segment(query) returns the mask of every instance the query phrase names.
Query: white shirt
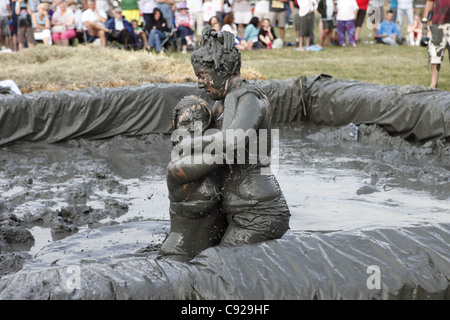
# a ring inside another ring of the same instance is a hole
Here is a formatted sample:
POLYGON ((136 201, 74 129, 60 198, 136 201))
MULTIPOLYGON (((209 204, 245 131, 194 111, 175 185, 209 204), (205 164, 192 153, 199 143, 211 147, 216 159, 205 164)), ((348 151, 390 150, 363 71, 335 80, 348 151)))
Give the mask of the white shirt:
POLYGON ((314 0, 298 0, 299 10, 299 16, 302 17, 306 16, 308 13, 313 12, 317 9, 317 2, 314 0))
POLYGON ((9 14, 7 10, 7 5, 9 4, 9 0, 0 0, 0 16, 8 16, 9 14))
POLYGON ((214 7, 212 2, 210 1, 205 1, 202 6, 203 16, 203 21, 207 22, 212 18, 210 17, 216 16, 216 10, 214 7))
POLYGON ((101 10, 107 12, 111 9, 111 7, 108 0, 96 0, 96 6, 97 10, 101 10))
POLYGON ((270 1, 268 0, 256 0, 255 5, 255 12, 265 13, 269 12, 270 8, 270 1))
POLYGON ((355 10, 358 10, 358 6, 356 0, 338 0, 337 3, 337 13, 336 20, 343 21, 347 21, 355 19, 355 10))
POLYGON ((398 0, 398 9, 412 9, 413 7, 413 0, 398 0))
POLYGON ((139 0, 138 5, 139 3, 139 8, 142 13, 149 14, 153 13, 154 9, 156 6, 156 1, 154 0, 139 0))
MULTIPOLYGON (((92 22, 98 20, 97 14, 93 11, 90 9, 86 9, 88 10, 83 11, 82 16, 82 22, 92 22)), ((106 19, 107 19, 107 13, 101 10, 97 10, 100 16, 106 19)), ((100 22, 98 22, 96 23, 105 27, 105 24, 100 22)), ((88 29, 83 25, 83 29, 86 30, 88 29)))
POLYGON ((202 10, 202 8, 203 0, 186 0, 186 4, 189 9, 190 12, 192 13, 201 12, 202 10))

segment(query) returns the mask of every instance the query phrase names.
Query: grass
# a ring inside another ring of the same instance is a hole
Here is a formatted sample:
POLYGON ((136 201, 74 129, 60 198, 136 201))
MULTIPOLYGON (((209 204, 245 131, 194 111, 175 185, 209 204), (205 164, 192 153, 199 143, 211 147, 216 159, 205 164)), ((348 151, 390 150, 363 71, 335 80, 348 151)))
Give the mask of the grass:
MULTIPOLYGON (((175 52, 170 52, 163 55, 150 54, 144 51, 132 52, 115 49, 105 49, 81 45, 76 47, 46 47, 39 45, 33 49, 11 54, 0 54, 0 80, 13 79, 24 93, 40 90, 56 91, 64 89, 81 89, 91 86, 112 87, 160 82, 196 82, 190 61, 190 56, 175 52)), ((371 30, 362 28, 361 43, 355 48, 325 47, 321 52, 303 52, 293 51, 294 47, 286 47, 276 50, 258 50, 241 52, 243 64, 242 73, 243 77, 249 79, 285 79, 303 76, 313 76, 323 73, 342 79, 352 79, 385 85, 412 85, 429 86, 430 76, 426 47, 394 46, 367 43, 373 39, 371 30)), ((439 89, 450 91, 450 65, 447 52, 441 68, 439 89)), ((286 41, 296 42, 293 28, 287 28, 286 41)))

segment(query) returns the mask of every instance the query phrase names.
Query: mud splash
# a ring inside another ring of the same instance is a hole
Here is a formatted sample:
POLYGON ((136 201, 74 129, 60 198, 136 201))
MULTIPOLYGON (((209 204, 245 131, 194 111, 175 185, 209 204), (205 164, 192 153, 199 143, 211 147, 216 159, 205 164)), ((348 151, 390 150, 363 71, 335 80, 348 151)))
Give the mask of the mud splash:
MULTIPOLYGON (((135 257, 155 257, 170 227, 168 209, 169 204, 165 176, 166 166, 170 157, 170 137, 166 135, 148 135, 140 137, 117 136, 106 140, 73 140, 56 144, 34 143, 17 143, 0 148, 0 277, 22 270, 42 270, 50 267, 93 262, 108 262, 135 257)), ((280 126, 280 157, 276 175, 291 210, 292 217, 288 234, 329 233, 338 231, 355 232, 380 228, 394 228, 450 222, 450 147, 445 140, 437 140, 422 144, 416 144, 388 135, 381 127, 360 125, 357 131, 354 126, 337 127, 323 127, 302 123, 297 126, 280 126)))

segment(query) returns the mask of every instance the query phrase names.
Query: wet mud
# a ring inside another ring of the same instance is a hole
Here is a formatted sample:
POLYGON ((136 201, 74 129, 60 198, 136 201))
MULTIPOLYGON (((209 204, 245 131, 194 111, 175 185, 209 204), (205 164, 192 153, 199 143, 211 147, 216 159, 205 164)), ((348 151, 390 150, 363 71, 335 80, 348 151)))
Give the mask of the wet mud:
MULTIPOLYGON (((23 270, 44 270, 51 267, 83 263, 112 262, 140 257, 154 258, 170 229, 168 192, 165 180, 166 166, 170 158, 170 135, 152 134, 139 137, 118 136, 108 139, 91 141, 82 139, 53 144, 20 142, 0 147, 0 278, 23 270)), ((393 137, 376 125, 329 127, 301 123, 297 125, 275 127, 279 130, 279 162, 273 168, 291 211, 290 229, 283 238, 288 239, 294 235, 316 234, 409 227, 450 223, 450 144, 443 139, 420 144, 393 137)))

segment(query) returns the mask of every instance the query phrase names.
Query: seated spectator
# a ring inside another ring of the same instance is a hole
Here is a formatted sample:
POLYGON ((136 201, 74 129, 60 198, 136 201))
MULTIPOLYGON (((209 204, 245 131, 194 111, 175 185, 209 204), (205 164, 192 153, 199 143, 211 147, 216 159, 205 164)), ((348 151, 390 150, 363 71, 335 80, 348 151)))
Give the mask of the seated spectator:
POLYGON ((263 19, 258 38, 259 38, 260 43, 259 43, 262 48, 272 49, 272 47, 273 41, 277 39, 273 27, 271 26, 270 19, 266 18, 264 19, 263 19))
POLYGON ((394 46, 397 46, 398 36, 399 35, 398 31, 397 26, 393 20, 393 13, 390 9, 385 16, 385 20, 381 23, 377 33, 377 37, 382 43, 387 44, 394 46))
POLYGON ((158 8, 155 8, 153 12, 149 27, 150 31, 148 38, 147 47, 148 52, 153 48, 155 48, 156 52, 162 52, 162 42, 166 37, 165 32, 169 32, 170 28, 167 26, 166 21, 163 16, 161 12, 158 8))
POLYGON ((79 43, 83 43, 84 41, 83 25, 82 20, 82 11, 77 1, 75 0, 69 0, 68 4, 68 8, 74 13, 74 29, 76 34, 76 38, 77 38, 79 43))
POLYGON ((135 36, 133 27, 130 22, 123 18, 121 7, 116 7, 113 11, 113 17, 106 22, 106 27, 109 31, 107 40, 111 41, 115 41, 123 45, 126 50, 135 49, 136 44, 137 40, 135 36))
POLYGON ((232 13, 225 15, 223 23, 222 30, 222 31, 226 31, 230 32, 234 35, 235 39, 235 47, 239 50, 251 50, 252 48, 253 43, 252 42, 248 43, 245 39, 238 37, 238 30, 236 25, 234 22, 234 17, 233 13, 232 13))
POLYGON ((181 38, 182 52, 183 54, 187 53, 187 46, 193 44, 193 38, 195 27, 193 18, 189 11, 185 2, 181 2, 178 7, 178 9, 175 13, 175 25, 177 29, 177 33, 181 38))
POLYGON ((147 36, 145 32, 142 27, 140 27, 137 20, 132 18, 131 23, 133 27, 134 33, 137 37, 137 47, 141 49, 147 44, 147 36))
POLYGON ((43 41, 44 45, 48 46, 52 44, 52 38, 50 29, 51 27, 51 23, 48 14, 48 10, 44 4, 39 4, 37 8, 37 12, 33 12, 32 17, 32 23, 34 30, 34 39, 37 40, 43 41))
POLYGON ((217 16, 213 16, 207 21, 207 25, 208 23, 212 28, 213 26, 213 25, 218 23, 220 26, 220 21, 218 17, 217 16))
POLYGON ((416 15, 415 14, 413 23, 412 23, 407 27, 408 37, 409 42, 411 46, 419 46, 423 35, 423 24, 420 17, 416 15))
POLYGON ((107 21, 107 15, 105 11, 97 9, 95 0, 88 0, 88 9, 82 12, 82 17, 83 29, 87 32, 88 36, 93 37, 99 37, 100 41, 102 47, 106 47, 106 36, 109 30, 106 28, 105 24, 107 21))
POLYGON ((30 6, 26 0, 17 0, 15 9, 17 17, 17 32, 18 50, 20 51, 24 49, 26 43, 29 48, 34 48, 34 33, 32 25, 32 18, 33 12, 30 6))
POLYGON ((52 19, 52 40, 56 45, 67 46, 69 45, 69 40, 76 37, 76 32, 74 28, 75 20, 74 14, 72 10, 67 7, 67 3, 65 0, 61 0, 58 4, 58 10, 53 14, 52 19))
POLYGON ((250 22, 245 29, 244 38, 247 42, 252 44, 252 49, 257 49, 260 47, 258 46, 259 40, 258 38, 259 34, 259 18, 255 16, 251 18, 250 22))

